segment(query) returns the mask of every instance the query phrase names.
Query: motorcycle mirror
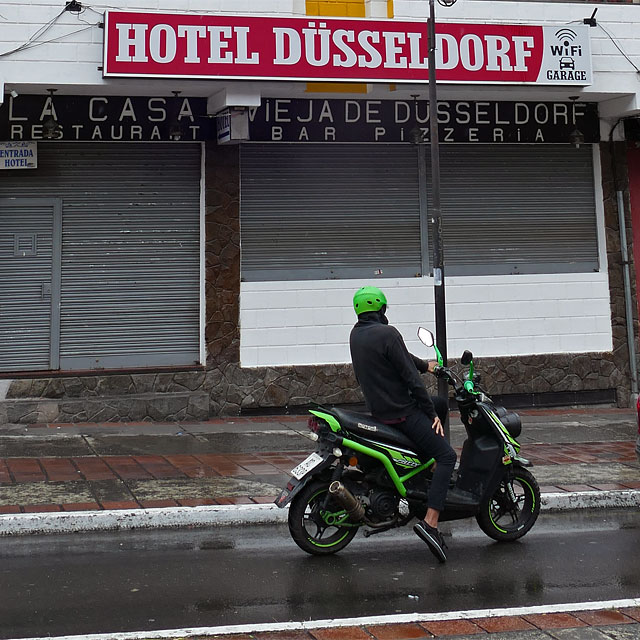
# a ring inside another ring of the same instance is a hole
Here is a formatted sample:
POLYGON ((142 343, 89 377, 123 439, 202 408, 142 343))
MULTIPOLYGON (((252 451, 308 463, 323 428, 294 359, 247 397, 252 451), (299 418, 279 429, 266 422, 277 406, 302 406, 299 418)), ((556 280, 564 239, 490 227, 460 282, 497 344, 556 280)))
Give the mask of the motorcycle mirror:
POLYGON ((419 327, 417 334, 419 339, 425 346, 430 347, 434 346, 435 342, 432 332, 427 329, 423 327, 419 327))
POLYGON ((466 366, 470 364, 471 363, 473 359, 473 355, 471 351, 465 350, 461 358, 461 364, 466 366))

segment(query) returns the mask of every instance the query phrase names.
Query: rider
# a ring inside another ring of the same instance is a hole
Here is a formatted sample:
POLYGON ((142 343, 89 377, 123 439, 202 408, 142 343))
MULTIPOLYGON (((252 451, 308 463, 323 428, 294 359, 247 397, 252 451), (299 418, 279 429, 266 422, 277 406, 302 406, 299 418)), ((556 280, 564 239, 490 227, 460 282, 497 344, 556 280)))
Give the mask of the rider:
POLYGON ((414 532, 427 544, 434 555, 442 562, 446 561, 446 545, 438 527, 439 516, 444 507, 445 499, 461 504, 473 504, 470 494, 453 489, 446 495, 457 455, 445 438, 443 426, 448 410, 448 401, 442 398, 430 396, 419 374, 433 371, 437 363, 427 363, 409 353, 402 337, 397 329, 389 325, 386 316, 387 300, 380 288, 368 286, 360 289, 354 295, 353 302, 358 321, 351 331, 350 340, 351 356, 355 374, 364 396, 368 409, 375 418, 400 430, 416 444, 420 453, 427 458, 435 458, 436 464, 428 497, 426 517, 414 526, 414 532))

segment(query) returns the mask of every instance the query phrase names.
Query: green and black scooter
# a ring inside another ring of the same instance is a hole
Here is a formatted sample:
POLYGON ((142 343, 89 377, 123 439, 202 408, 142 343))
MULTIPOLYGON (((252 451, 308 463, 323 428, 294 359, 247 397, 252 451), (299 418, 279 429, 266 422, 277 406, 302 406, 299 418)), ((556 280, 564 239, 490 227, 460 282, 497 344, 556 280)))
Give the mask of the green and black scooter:
MULTIPOLYGON (((308 426, 317 445, 316 451, 291 471, 292 478, 275 501, 280 508, 289 505, 288 524, 292 538, 301 549, 310 554, 325 555, 337 552, 347 546, 361 528, 366 536, 406 525, 414 518, 424 517, 434 461, 421 459, 413 443, 399 430, 375 420, 370 416, 340 409, 319 407, 310 411, 308 426)), ((496 541, 513 541, 525 535, 535 525, 540 509, 540 490, 537 482, 528 468, 531 463, 519 456, 520 446, 516 440, 522 429, 518 414, 496 406, 478 385, 479 379, 474 373, 472 353, 465 351, 460 361, 469 371, 463 380, 444 364, 430 331, 420 327, 417 335, 425 345, 435 348, 438 360, 434 374, 445 378, 452 387, 467 435, 451 486, 472 493, 477 499, 477 505, 461 505, 447 501, 439 521, 475 517, 482 531, 496 541)))

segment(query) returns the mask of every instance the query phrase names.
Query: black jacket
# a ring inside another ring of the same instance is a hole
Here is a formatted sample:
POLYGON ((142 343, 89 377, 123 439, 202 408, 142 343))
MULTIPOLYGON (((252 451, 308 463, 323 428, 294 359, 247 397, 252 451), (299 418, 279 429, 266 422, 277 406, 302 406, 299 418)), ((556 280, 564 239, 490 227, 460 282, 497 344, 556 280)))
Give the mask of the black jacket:
POLYGON ((435 420, 436 412, 428 392, 419 374, 428 370, 428 364, 409 353, 402 337, 398 330, 387 324, 384 315, 378 312, 367 312, 360 315, 357 323, 351 331, 350 340, 351 357, 356 377, 363 392, 367 406, 372 415, 382 420, 392 420, 404 417, 420 410, 430 418, 435 420))

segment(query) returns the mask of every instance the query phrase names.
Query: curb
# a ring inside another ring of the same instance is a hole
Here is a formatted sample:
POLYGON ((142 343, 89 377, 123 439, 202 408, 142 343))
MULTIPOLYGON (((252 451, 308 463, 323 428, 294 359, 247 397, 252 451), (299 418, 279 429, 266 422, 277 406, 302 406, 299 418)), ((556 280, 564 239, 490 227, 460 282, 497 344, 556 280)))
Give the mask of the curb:
POLYGON ((541 495, 541 509, 549 511, 566 510, 574 510, 594 508, 617 508, 636 507, 640 506, 640 490, 625 489, 623 490, 590 491, 545 493, 541 495))
POLYGON ((76 512, 56 512, 4 515, 0 517, 0 537, 5 536, 102 531, 217 526, 227 526, 249 524, 274 524, 287 521, 288 510, 279 508, 274 504, 255 504, 253 505, 231 505, 137 509, 128 509, 76 512))
MULTIPOLYGON (((639 607, 640 597, 630 599, 503 608, 453 611, 430 613, 399 614, 353 618, 295 621, 276 623, 260 623, 145 631, 102 633, 69 636, 26 638, 17 640, 182 640, 201 637, 219 637, 232 636, 229 640, 244 638, 253 638, 255 633, 278 637, 284 634, 289 638, 291 633, 319 630, 325 631, 324 637, 331 637, 330 630, 349 630, 364 633, 369 637, 373 637, 370 630, 371 626, 388 625, 393 631, 393 625, 451 621, 480 620, 560 613, 610 611, 639 607), (366 631, 361 628, 370 627, 366 631)), ((455 634, 461 640, 471 636, 455 634)), ((522 637, 515 629, 513 637, 522 637)), ((503 633, 497 632, 500 638, 506 638, 503 633)), ((598 628, 588 624, 587 629, 598 628)), ((346 638, 344 634, 335 637, 346 638)), ((568 630, 576 628, 564 627, 568 630)), ((532 637, 525 631, 527 637, 532 637)))
MULTIPOLYGON (((224 526, 251 524, 279 524, 287 521, 288 509, 280 509, 274 504, 257 504, 253 505, 228 505, 139 509, 19 514, 0 515, 0 537, 9 536, 74 533, 79 532, 191 527, 224 526)), ((593 492, 586 491, 580 492, 548 493, 541 495, 541 511, 576 510, 594 508, 623 508, 640 506, 640 490, 612 490, 593 492)))

